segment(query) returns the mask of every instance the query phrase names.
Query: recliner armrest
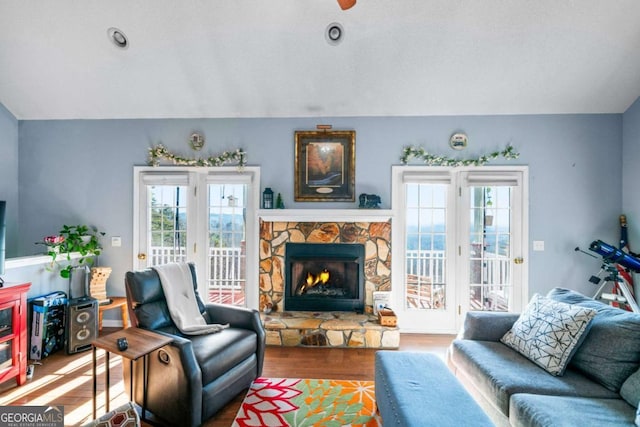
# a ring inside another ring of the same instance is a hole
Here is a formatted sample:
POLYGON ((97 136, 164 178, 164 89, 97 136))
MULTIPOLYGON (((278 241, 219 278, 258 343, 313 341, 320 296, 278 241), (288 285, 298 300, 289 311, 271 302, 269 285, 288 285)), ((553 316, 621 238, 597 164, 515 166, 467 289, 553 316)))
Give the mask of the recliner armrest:
POLYGON ((253 330, 262 329, 262 325, 259 313, 255 310, 236 306, 220 304, 208 303, 205 308, 211 322, 224 324, 227 323, 233 327, 253 330))
POLYGON ((264 355, 266 344, 266 333, 260 317, 260 313, 256 310, 242 307, 220 304, 209 303, 205 305, 206 313, 212 323, 228 324, 232 327, 246 329, 254 331, 257 335, 258 377, 262 372, 264 355))
POLYGON ((463 326, 457 337, 459 339, 463 339, 485 341, 500 341, 500 339, 513 325, 520 315, 518 313, 494 312, 471 311, 466 314, 463 326))

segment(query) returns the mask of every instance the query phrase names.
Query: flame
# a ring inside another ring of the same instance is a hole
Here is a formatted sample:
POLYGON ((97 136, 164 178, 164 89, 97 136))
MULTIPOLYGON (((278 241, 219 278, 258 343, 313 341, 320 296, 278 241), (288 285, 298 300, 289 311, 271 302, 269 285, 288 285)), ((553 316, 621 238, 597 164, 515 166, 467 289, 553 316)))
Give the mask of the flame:
POLYGON ((323 283, 321 284, 326 284, 328 281, 330 277, 330 274, 328 270, 324 269, 320 274, 319 276, 319 280, 323 283))
POLYGON ((317 275, 315 275, 310 272, 308 272, 304 283, 300 285, 297 291, 297 295, 302 295, 306 290, 313 287, 319 283, 326 284, 330 279, 330 272, 325 269, 317 275))

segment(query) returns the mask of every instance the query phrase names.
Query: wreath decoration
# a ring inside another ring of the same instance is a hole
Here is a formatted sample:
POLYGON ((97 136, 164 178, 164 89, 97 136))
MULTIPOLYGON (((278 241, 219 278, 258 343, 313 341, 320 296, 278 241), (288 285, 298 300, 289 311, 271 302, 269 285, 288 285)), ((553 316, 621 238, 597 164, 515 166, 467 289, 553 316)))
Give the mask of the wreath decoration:
POLYGON ((400 159, 402 164, 406 165, 410 159, 415 158, 422 160, 426 164, 432 166, 481 166, 496 158, 502 157, 506 159, 516 159, 520 156, 511 145, 507 145, 505 149, 501 151, 497 151, 486 154, 474 159, 456 159, 443 156, 439 156, 428 153, 423 147, 406 147, 403 149, 403 153, 400 159))
POLYGON ((148 165, 153 166, 159 166, 162 159, 170 161, 175 165, 194 166, 202 166, 206 167, 215 166, 221 166, 227 163, 233 162, 237 162, 238 166, 242 167, 246 165, 246 152, 240 148, 233 151, 226 151, 218 156, 213 156, 206 158, 187 158, 179 156, 171 152, 162 144, 157 145, 149 148, 149 152, 148 165))

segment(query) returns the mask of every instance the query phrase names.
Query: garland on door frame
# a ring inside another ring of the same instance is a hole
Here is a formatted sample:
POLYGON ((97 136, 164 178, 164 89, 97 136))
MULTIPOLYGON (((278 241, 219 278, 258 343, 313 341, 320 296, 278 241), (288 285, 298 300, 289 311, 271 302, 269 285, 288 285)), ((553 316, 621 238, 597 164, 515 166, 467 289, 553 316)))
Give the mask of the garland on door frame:
POLYGON ((516 159, 519 157, 519 153, 514 150, 513 146, 507 145, 505 149, 501 151, 496 151, 479 157, 475 159, 456 159, 443 156, 439 156, 433 155, 425 151, 425 149, 421 147, 404 147, 403 154, 400 159, 402 163, 406 165, 411 158, 416 158, 424 161, 427 165, 436 166, 481 166, 496 158, 502 157, 506 159, 516 159))
POLYGON ((220 166, 230 162, 237 162, 239 167, 242 167, 246 165, 246 152, 241 149, 237 149, 234 151, 225 151, 217 157, 213 156, 206 158, 194 158, 192 159, 181 157, 171 152, 161 144, 149 148, 149 155, 148 164, 151 166, 159 166, 161 158, 172 162, 176 165, 193 166, 220 166))

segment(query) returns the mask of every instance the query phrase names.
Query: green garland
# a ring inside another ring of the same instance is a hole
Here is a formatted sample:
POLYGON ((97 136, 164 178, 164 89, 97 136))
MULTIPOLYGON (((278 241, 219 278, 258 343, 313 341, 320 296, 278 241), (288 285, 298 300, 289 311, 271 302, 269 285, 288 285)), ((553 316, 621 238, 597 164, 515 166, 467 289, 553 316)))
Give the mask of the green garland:
POLYGON ((402 163, 406 165, 410 159, 415 157, 424 161, 427 165, 434 166, 480 166, 485 164, 491 160, 501 157, 508 159, 516 159, 519 157, 519 153, 514 150, 513 146, 507 145, 505 149, 501 151, 496 151, 479 157, 475 159, 455 159, 444 156, 436 156, 426 152, 424 148, 420 147, 404 147, 403 154, 400 159, 402 163))
POLYGON ((171 161, 175 165, 198 166, 221 166, 229 162, 237 162, 239 167, 242 167, 246 165, 246 152, 241 149, 237 149, 234 151, 226 151, 217 157, 199 158, 192 159, 184 158, 172 153, 165 147, 161 144, 149 148, 149 155, 148 164, 152 166, 159 166, 161 158, 171 161))

